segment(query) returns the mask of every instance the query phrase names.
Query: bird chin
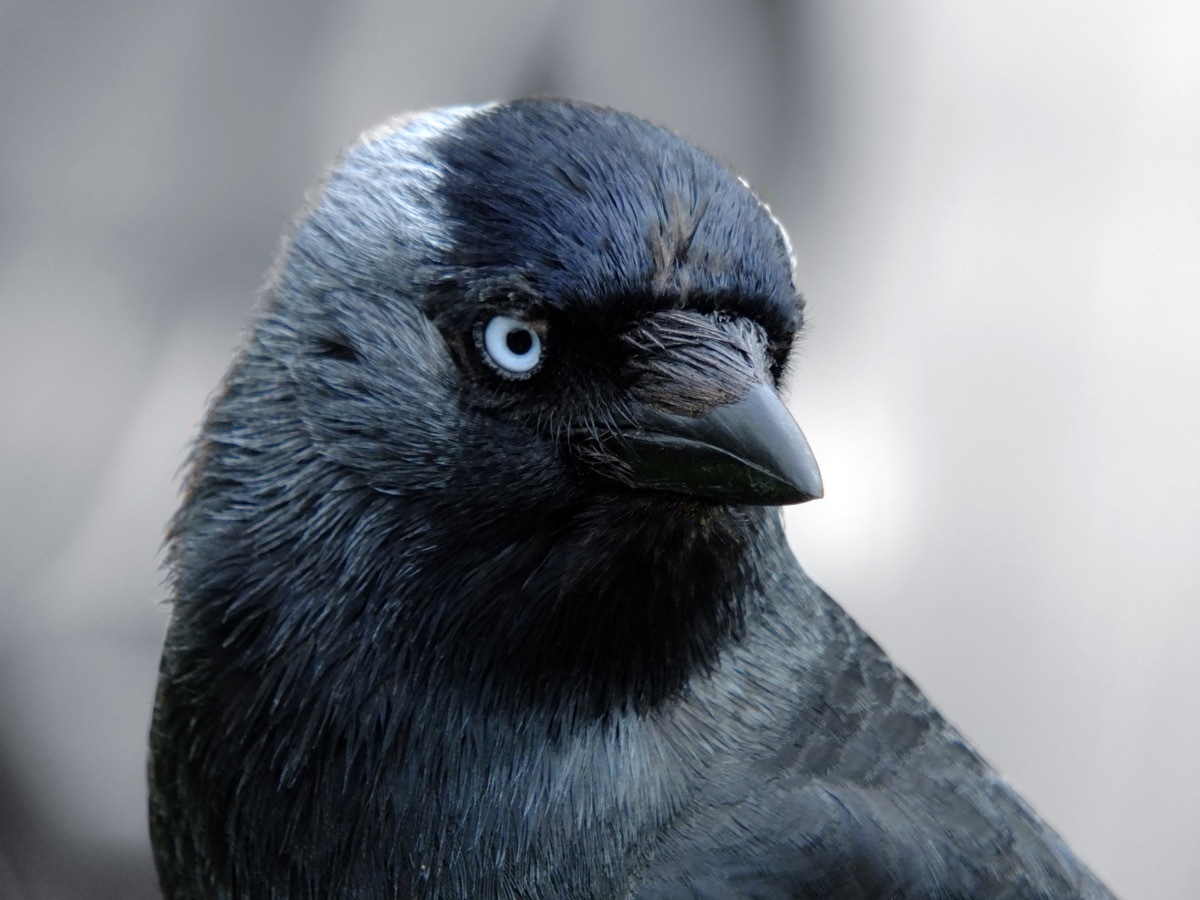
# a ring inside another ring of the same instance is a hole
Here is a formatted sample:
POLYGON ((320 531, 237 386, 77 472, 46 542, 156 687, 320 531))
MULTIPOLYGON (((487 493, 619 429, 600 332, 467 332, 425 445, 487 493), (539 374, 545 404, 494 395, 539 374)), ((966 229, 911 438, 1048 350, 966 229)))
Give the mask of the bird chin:
POLYGON ((626 521, 635 520, 641 525, 656 522, 677 526, 717 526, 739 528, 771 510, 771 505, 741 503, 728 497, 705 494, 690 490, 678 490, 667 487, 652 487, 642 484, 631 484, 613 477, 596 481, 595 497, 597 505, 610 514, 618 511, 626 521))

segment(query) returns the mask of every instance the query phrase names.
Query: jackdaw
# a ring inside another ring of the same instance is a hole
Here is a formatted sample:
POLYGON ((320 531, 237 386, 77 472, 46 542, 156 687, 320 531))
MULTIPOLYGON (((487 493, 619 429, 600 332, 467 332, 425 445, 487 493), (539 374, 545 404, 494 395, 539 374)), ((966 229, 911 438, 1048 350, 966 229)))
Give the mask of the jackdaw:
POLYGON ((618 112, 568 101, 535 100, 433 111, 386 122, 346 151, 286 241, 251 330, 206 416, 167 545, 173 604, 151 733, 150 823, 161 884, 168 900, 325 900, 329 898, 1110 897, 1106 889, 801 568, 786 543, 778 507, 822 496, 815 457, 779 397, 803 314, 786 234, 743 179, 671 131, 618 112))

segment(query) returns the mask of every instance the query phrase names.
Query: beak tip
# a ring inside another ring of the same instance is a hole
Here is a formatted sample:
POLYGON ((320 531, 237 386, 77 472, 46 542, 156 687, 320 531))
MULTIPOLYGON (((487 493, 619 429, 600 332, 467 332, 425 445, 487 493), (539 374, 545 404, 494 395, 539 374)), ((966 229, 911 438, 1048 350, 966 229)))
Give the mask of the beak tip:
POLYGON ((793 492, 787 499, 783 501, 785 505, 793 505, 820 499, 824 497, 824 485, 818 470, 814 466, 799 477, 791 480, 789 484, 793 492))

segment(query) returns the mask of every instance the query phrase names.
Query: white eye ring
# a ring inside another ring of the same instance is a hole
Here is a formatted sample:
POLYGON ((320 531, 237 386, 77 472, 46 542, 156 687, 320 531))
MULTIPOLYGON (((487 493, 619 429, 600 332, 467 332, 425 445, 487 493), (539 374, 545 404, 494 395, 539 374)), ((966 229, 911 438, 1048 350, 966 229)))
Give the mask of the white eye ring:
POLYGON ((503 315, 496 315, 487 322, 483 331, 483 348, 490 359, 502 374, 525 375, 532 372, 542 360, 542 340, 537 330, 529 322, 503 315))

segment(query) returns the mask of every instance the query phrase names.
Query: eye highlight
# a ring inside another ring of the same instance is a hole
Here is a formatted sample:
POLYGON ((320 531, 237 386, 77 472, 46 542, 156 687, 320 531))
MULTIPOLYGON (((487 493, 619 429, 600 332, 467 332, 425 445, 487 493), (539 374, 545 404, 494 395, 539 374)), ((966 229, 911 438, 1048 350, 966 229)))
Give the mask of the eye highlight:
POLYGON ((513 378, 527 377, 533 373, 541 362, 543 351, 542 333, 545 327, 540 323, 533 323, 505 315, 495 315, 484 323, 480 337, 481 347, 488 362, 503 376, 513 378))

